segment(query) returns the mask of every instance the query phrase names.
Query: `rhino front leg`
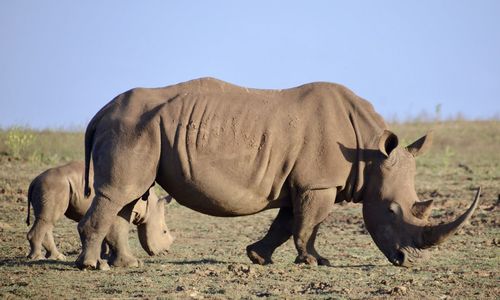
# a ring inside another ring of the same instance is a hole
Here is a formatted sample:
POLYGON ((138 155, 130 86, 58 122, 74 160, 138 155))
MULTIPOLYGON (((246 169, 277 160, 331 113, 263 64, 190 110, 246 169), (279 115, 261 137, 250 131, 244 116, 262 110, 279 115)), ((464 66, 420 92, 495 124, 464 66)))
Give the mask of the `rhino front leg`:
POLYGON ((307 249, 308 253, 312 255, 316 258, 318 265, 324 265, 329 266, 331 265, 328 259, 325 258, 320 255, 315 248, 315 242, 318 230, 321 224, 317 224, 314 228, 310 238, 307 244, 307 249))
POLYGON ((298 255, 295 261, 297 263, 302 263, 314 265, 329 265, 329 261, 318 254, 314 247, 315 240, 320 223, 329 215, 333 207, 336 194, 336 189, 322 189, 320 190, 308 190, 295 197, 293 202, 294 210, 294 228, 293 232, 294 240, 298 255))
POLYGON ((262 239, 251 245, 247 246, 246 250, 248 256, 253 263, 263 265, 273 263, 271 258, 274 251, 291 237, 293 228, 293 210, 289 207, 284 207, 280 209, 276 218, 271 225, 269 231, 262 239))

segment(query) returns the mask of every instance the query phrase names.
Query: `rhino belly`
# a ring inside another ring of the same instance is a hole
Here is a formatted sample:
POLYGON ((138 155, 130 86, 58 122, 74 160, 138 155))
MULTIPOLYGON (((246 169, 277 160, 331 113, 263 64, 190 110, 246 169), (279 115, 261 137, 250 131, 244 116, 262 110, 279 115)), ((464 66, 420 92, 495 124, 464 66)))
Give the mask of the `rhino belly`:
POLYGON ((184 180, 185 178, 171 177, 165 180, 158 179, 158 183, 180 204, 194 210, 205 214, 224 217, 249 215, 257 213, 267 209, 280 207, 287 205, 284 195, 286 193, 281 193, 277 199, 269 199, 247 188, 236 185, 225 181, 215 182, 214 178, 208 177, 201 181, 184 180))
POLYGON ((77 222, 81 220, 88 210, 91 204, 94 197, 94 193, 92 193, 90 197, 87 198, 82 195, 72 195, 70 198, 68 207, 65 213, 65 216, 77 222))

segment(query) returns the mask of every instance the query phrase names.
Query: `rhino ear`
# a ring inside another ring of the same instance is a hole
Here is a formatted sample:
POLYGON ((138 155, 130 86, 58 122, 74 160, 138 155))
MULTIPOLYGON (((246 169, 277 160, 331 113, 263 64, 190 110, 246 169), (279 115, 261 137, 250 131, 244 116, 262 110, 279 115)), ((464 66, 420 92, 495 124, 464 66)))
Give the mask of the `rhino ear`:
POLYGON ((143 224, 147 216, 148 202, 141 199, 138 199, 134 205, 133 209, 132 210, 131 218, 129 221, 136 225, 143 224))
POLYGON ((413 215, 418 218, 423 220, 427 219, 429 215, 431 210, 430 209, 433 202, 433 200, 432 199, 424 201, 414 203, 411 210, 413 215))
POLYGON ((432 143, 433 136, 433 132, 431 131, 424 136, 419 139, 408 146, 405 148, 415 157, 422 154, 423 154, 428 151, 432 143))
POLYGON ((379 141, 378 146, 380 151, 387 157, 388 157, 393 150, 398 146, 398 138, 395 134, 388 130, 384 130, 384 131, 379 138, 379 141))

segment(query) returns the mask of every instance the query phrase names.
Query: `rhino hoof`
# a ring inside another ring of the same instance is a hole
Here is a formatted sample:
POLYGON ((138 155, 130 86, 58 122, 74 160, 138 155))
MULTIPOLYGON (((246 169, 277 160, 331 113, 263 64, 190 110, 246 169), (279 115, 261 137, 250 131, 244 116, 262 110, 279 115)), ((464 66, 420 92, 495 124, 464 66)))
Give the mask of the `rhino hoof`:
POLYGON ((27 258, 31 260, 43 260, 46 258, 40 253, 38 254, 32 254, 28 255, 28 257, 27 258))
POLYGON ((97 269, 100 270, 105 271, 110 270, 110 266, 108 264, 106 260, 98 260, 97 265, 97 269))
POLYGON ((47 259, 62 261, 65 261, 66 259, 65 255, 64 255, 60 253, 56 254, 54 254, 47 257, 47 259))
POLYGON ((75 263, 77 268, 78 268, 81 270, 93 270, 97 268, 97 261, 95 260, 84 260, 81 254, 77 259, 75 263))
POLYGON ((317 262, 319 266, 331 266, 331 264, 329 260, 325 258, 321 257, 319 258, 317 258, 317 262))
POLYGON ((123 267, 127 268, 132 267, 141 267, 144 265, 142 261, 132 256, 121 256, 115 258, 111 260, 111 264, 115 267, 123 267))
POLYGON ((296 264, 302 264, 318 266, 318 262, 316 258, 311 255, 305 255, 301 256, 297 256, 296 260, 295 261, 296 264))
POLYGON ((271 264, 273 263, 270 256, 259 253, 254 247, 250 246, 248 246, 246 250, 247 250, 247 255, 254 264, 264 265, 271 264))

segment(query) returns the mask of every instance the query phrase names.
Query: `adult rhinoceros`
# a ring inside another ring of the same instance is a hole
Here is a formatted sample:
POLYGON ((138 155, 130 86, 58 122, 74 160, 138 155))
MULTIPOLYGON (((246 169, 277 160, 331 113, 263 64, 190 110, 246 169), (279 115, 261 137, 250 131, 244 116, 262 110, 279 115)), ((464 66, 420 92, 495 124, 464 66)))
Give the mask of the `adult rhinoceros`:
POLYGON ((314 246, 319 226, 330 213, 335 202, 348 201, 362 202, 365 224, 378 247, 394 265, 407 265, 420 255, 420 250, 436 244, 458 229, 472 213, 478 202, 478 195, 467 212, 452 223, 430 227, 424 218, 431 202, 419 202, 414 187, 415 157, 428 148, 431 137, 425 136, 405 148, 398 147, 398 137, 386 129, 386 125, 370 104, 343 86, 329 83, 312 83, 285 90, 263 90, 243 88, 213 78, 202 78, 162 88, 152 89, 137 88, 119 95, 99 111, 87 127, 85 138, 86 169, 92 159, 95 172, 94 185, 96 195, 90 209, 78 226, 83 246, 77 265, 81 268, 96 267, 100 244, 110 227, 114 216, 132 199, 138 198, 156 181, 181 204, 202 213, 222 217, 249 215, 273 208, 280 209, 267 234, 259 241, 247 247, 247 254, 254 263, 267 264, 276 248, 293 236, 298 255, 296 263, 328 265, 328 260, 319 255, 314 246))
MULTIPOLYGON (((52 231, 56 222, 64 215, 75 221, 80 221, 90 207, 92 199, 84 196, 84 163, 80 161, 74 161, 67 164, 49 169, 37 176, 30 184, 28 194, 28 209, 27 224, 30 225, 30 203, 33 207, 36 220, 27 235, 31 250, 27 258, 34 259, 42 259, 46 257, 53 259, 64 260, 65 256, 59 252, 55 244, 52 231), (42 253, 42 245, 47 252, 45 257, 42 253)), ((140 244, 149 255, 158 255, 168 250, 174 239, 170 234, 164 218, 165 204, 171 200, 170 196, 159 199, 151 187, 144 200, 138 200, 123 208, 118 215, 114 217, 113 224, 105 239, 110 251, 111 265, 116 266, 123 266, 140 265, 139 260, 133 256, 129 248, 128 240, 129 222, 136 224, 140 244)))

